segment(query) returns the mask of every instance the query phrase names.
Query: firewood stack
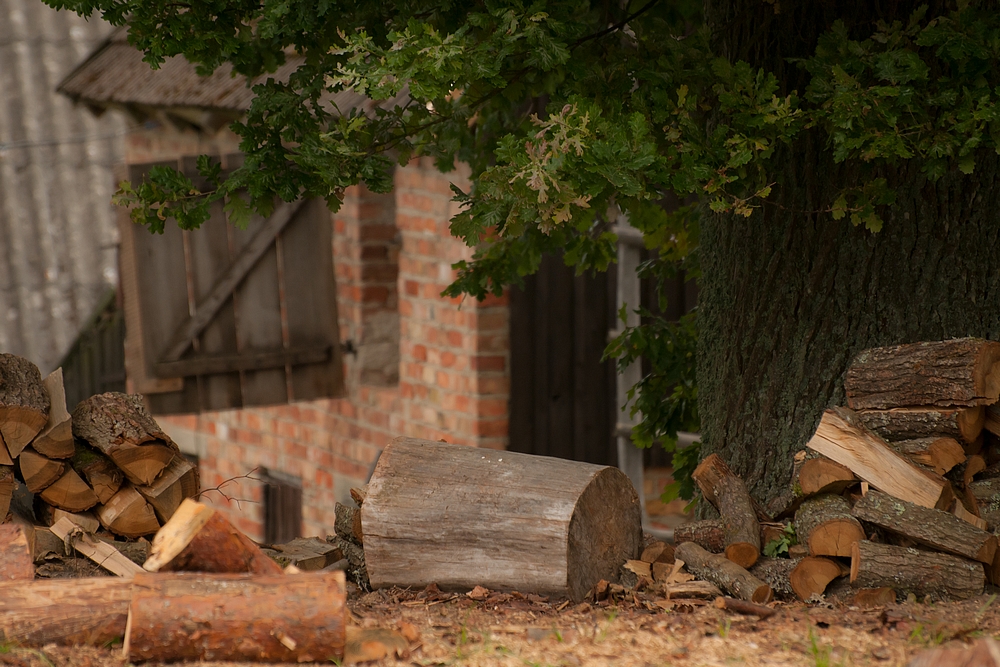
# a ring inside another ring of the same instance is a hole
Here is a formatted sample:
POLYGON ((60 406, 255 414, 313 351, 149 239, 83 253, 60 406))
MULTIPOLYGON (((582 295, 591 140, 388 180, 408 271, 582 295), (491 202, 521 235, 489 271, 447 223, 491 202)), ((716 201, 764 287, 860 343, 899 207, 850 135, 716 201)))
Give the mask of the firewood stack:
POLYGON ((795 456, 790 488, 763 507, 754 502, 738 478, 715 453, 706 458, 692 474, 705 499, 718 509, 722 519, 697 522, 676 529, 677 558, 695 560, 694 572, 715 567, 710 580, 736 597, 751 584, 768 584, 777 595, 793 593, 804 601, 847 583, 859 604, 903 595, 962 600, 982 593, 986 581, 1000 584, 1000 556, 996 534, 1000 525, 1000 343, 968 338, 868 349, 855 359, 844 378, 848 406, 827 409, 806 449, 795 456), (772 539, 781 539, 784 523, 776 530, 773 521, 792 522, 797 545, 782 549, 790 558, 762 557, 772 539), (723 554, 739 571, 711 565, 700 550, 723 554))
POLYGON ((175 443, 162 431, 144 407, 140 396, 112 392, 94 396, 80 403, 71 414, 67 411, 61 368, 43 380, 37 367, 28 360, 9 354, 0 354, 0 523, 8 516, 12 493, 20 480, 34 496, 36 517, 51 526, 65 512, 83 514, 78 521, 96 521, 108 531, 130 539, 153 534, 167 521, 184 498, 196 496, 199 484, 197 468, 181 455, 175 443))

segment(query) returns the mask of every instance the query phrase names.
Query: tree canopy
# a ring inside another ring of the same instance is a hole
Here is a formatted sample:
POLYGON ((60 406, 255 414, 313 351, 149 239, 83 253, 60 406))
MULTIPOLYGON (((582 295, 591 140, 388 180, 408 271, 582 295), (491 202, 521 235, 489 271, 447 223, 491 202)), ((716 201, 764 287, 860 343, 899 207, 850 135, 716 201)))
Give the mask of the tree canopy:
MULTIPOLYGON (((956 171, 971 175, 984 151, 1000 151, 1000 16, 994 4, 964 0, 912 6, 897 2, 883 20, 877 11, 854 13, 851 3, 825 3, 821 11, 837 13, 816 36, 803 29, 794 56, 770 64, 728 48, 724 34, 771 21, 791 25, 819 5, 777 0, 702 3, 692 0, 480 0, 468 3, 451 0, 212 0, 195 2, 147 0, 45 0, 48 4, 129 26, 129 39, 154 67, 178 53, 208 72, 228 62, 237 73, 252 77, 272 71, 293 51, 305 62, 288 80, 261 83, 247 116, 233 125, 247 159, 225 182, 207 158, 199 165, 215 189, 202 192, 181 175, 163 167, 134 189, 124 185, 118 199, 135 205, 133 218, 157 232, 172 219, 189 229, 207 220, 209 204, 222 198, 232 218, 245 220, 252 209, 267 213, 275 198, 323 197, 336 209, 346 187, 362 182, 378 193, 392 189, 391 166, 419 155, 433 157, 444 171, 461 161, 471 166, 472 190, 454 192, 464 209, 452 222, 452 232, 477 249, 473 261, 456 265, 458 277, 447 293, 484 297, 536 270, 544 253, 557 251, 580 270, 605 270, 615 257, 614 218, 620 210, 641 233, 655 258, 641 267, 641 273, 658 279, 680 270, 698 274, 700 216, 728 216, 731 225, 751 225, 761 207, 780 206, 782 150, 807 133, 817 137, 834 162, 855 164, 854 177, 814 210, 836 224, 852 224, 878 234, 896 193, 880 169, 904 162, 915 163, 929 181, 956 171), (333 108, 331 94, 348 88, 383 103, 368 113, 333 108)), ((642 420, 634 435, 641 446, 698 426, 697 391, 693 368, 695 321, 666 322, 649 314, 642 326, 629 329, 608 350, 625 364, 642 355, 653 368, 636 389, 642 420)))

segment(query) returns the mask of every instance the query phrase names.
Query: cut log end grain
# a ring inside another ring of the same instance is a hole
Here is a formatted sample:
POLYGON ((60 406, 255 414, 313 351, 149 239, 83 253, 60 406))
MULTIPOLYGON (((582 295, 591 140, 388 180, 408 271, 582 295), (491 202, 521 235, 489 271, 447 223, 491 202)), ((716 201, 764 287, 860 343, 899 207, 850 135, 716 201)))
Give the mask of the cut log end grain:
POLYGON ((198 468, 180 455, 175 455, 171 462, 159 477, 150 485, 137 486, 136 489, 153 508, 159 520, 164 523, 172 516, 185 498, 192 498, 198 495, 199 489, 198 468))
POLYGON ((813 556, 809 556, 799 560, 789 575, 790 585, 797 596, 803 601, 807 601, 814 595, 821 595, 825 592, 828 584, 838 577, 843 576, 848 573, 841 564, 829 558, 813 556))
POLYGON ((260 548, 234 527, 212 508, 190 499, 185 499, 171 517, 153 539, 149 557, 142 567, 148 572, 169 571, 183 571, 276 574, 281 572, 281 567, 265 555, 260 548))
POLYGON ((716 585, 731 595, 740 599, 764 605, 773 599, 773 592, 770 586, 725 557, 710 553, 693 542, 687 542, 677 546, 675 553, 676 557, 684 562, 688 570, 700 578, 716 585))
POLYGON ((971 406, 993 404, 1000 396, 1000 344, 976 338, 963 338, 942 341, 924 342, 865 350, 854 359, 845 376, 845 388, 848 404, 852 409, 889 408, 909 406, 971 406))
POLYGON ((47 423, 50 406, 49 398, 44 388, 40 372, 32 362, 16 355, 4 353, 0 355, 0 432, 10 456, 16 458, 47 423))
POLYGON ((804 501, 795 515, 796 533, 800 541, 808 546, 810 555, 815 556, 840 556, 847 557, 851 555, 851 547, 854 542, 865 538, 864 530, 858 520, 851 515, 850 507, 845 499, 839 496, 827 494, 804 501))
POLYGON ((717 454, 711 454, 699 464, 692 476, 704 495, 719 511, 722 518, 726 557, 743 568, 749 568, 755 563, 760 554, 760 530, 754 505, 742 479, 735 475, 717 454))
POLYGON ((135 485, 152 485, 175 457, 175 450, 160 441, 151 441, 140 446, 122 445, 112 450, 109 455, 117 467, 121 469, 126 478, 135 485))
POLYGON ((851 584, 859 588, 874 588, 887 586, 905 595, 911 593, 920 598, 929 595, 937 599, 967 599, 980 595, 983 591, 986 579, 983 564, 946 554, 876 543, 865 540, 854 544, 850 573, 851 584))
POLYGON ((18 465, 22 479, 31 493, 39 493, 62 477, 66 470, 66 465, 62 462, 53 460, 43 456, 30 447, 25 447, 18 457, 18 465))
POLYGON ((136 538, 153 534, 160 530, 160 525, 152 507, 131 485, 125 485, 105 504, 96 509, 97 516, 103 526, 108 530, 119 535, 132 538, 136 538))
POLYGON ((73 469, 68 469, 58 480, 41 491, 39 497, 50 505, 71 512, 81 512, 96 506, 99 500, 94 492, 73 469))
POLYGON ((818 456, 803 461, 796 480, 802 496, 810 496, 825 493, 839 493, 858 480, 854 474, 846 467, 822 456, 818 456))

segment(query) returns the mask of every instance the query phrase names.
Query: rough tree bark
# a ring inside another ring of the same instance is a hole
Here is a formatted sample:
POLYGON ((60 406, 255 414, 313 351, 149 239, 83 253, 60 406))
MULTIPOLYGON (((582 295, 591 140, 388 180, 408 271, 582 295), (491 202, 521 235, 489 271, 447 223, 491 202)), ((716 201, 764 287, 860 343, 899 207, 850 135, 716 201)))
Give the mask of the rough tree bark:
MULTIPOLYGON (((856 354, 868 347, 968 336, 1000 340, 1000 322, 988 304, 1000 303, 1000 232, 995 212, 1000 206, 1000 162, 995 155, 978 154, 975 173, 966 177, 954 170, 932 184, 920 172, 919 165, 902 162, 895 168, 876 171, 831 162, 826 135, 819 130, 793 143, 776 158, 772 200, 748 218, 703 214, 699 249, 703 275, 699 297, 699 410, 702 421, 703 455, 717 451, 746 482, 753 497, 763 502, 783 488, 792 472, 792 456, 809 439, 825 407, 844 404, 843 374, 856 354), (881 176, 896 190, 896 204, 879 211, 885 226, 876 234, 816 211, 827 210, 841 188, 881 176)), ((828 3, 804 2, 775 14, 748 0, 708 3, 707 18, 715 27, 719 54, 771 70, 785 83, 779 95, 805 88, 805 74, 789 59, 812 54, 816 37, 841 17, 863 37, 871 34, 872 14, 878 8, 884 20, 905 20, 912 8, 905 3, 888 6, 861 2, 828 3)))

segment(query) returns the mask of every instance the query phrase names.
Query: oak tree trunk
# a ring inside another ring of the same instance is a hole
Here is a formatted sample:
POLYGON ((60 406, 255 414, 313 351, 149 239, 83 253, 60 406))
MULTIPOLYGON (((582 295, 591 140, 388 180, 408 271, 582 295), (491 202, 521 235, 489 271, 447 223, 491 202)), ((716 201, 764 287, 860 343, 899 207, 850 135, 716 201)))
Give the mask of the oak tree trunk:
MULTIPOLYGON (((902 161, 892 168, 874 169, 832 162, 826 133, 816 129, 781 150, 774 163, 772 204, 762 205, 750 218, 706 213, 702 216, 699 249, 703 277, 699 294, 699 411, 702 422, 703 455, 717 451, 746 482, 752 495, 763 503, 784 488, 792 471, 792 457, 811 436, 825 408, 845 404, 843 377, 850 362, 865 348, 967 336, 1000 340, 1000 322, 992 305, 1000 302, 1000 228, 995 221, 1000 205, 1000 160, 994 155, 978 154, 975 173, 966 177, 954 169, 935 182, 928 181, 918 165, 902 161), (824 214, 842 189, 882 176, 897 193, 894 205, 878 210, 885 224, 878 234, 824 214)), ((705 3, 718 53, 733 61, 742 60, 775 73, 785 83, 778 96, 804 90, 807 74, 792 59, 812 55, 818 36, 840 18, 857 27, 859 38, 868 37, 876 10, 885 21, 908 20, 910 4, 803 2, 774 13, 749 0, 705 3)))

